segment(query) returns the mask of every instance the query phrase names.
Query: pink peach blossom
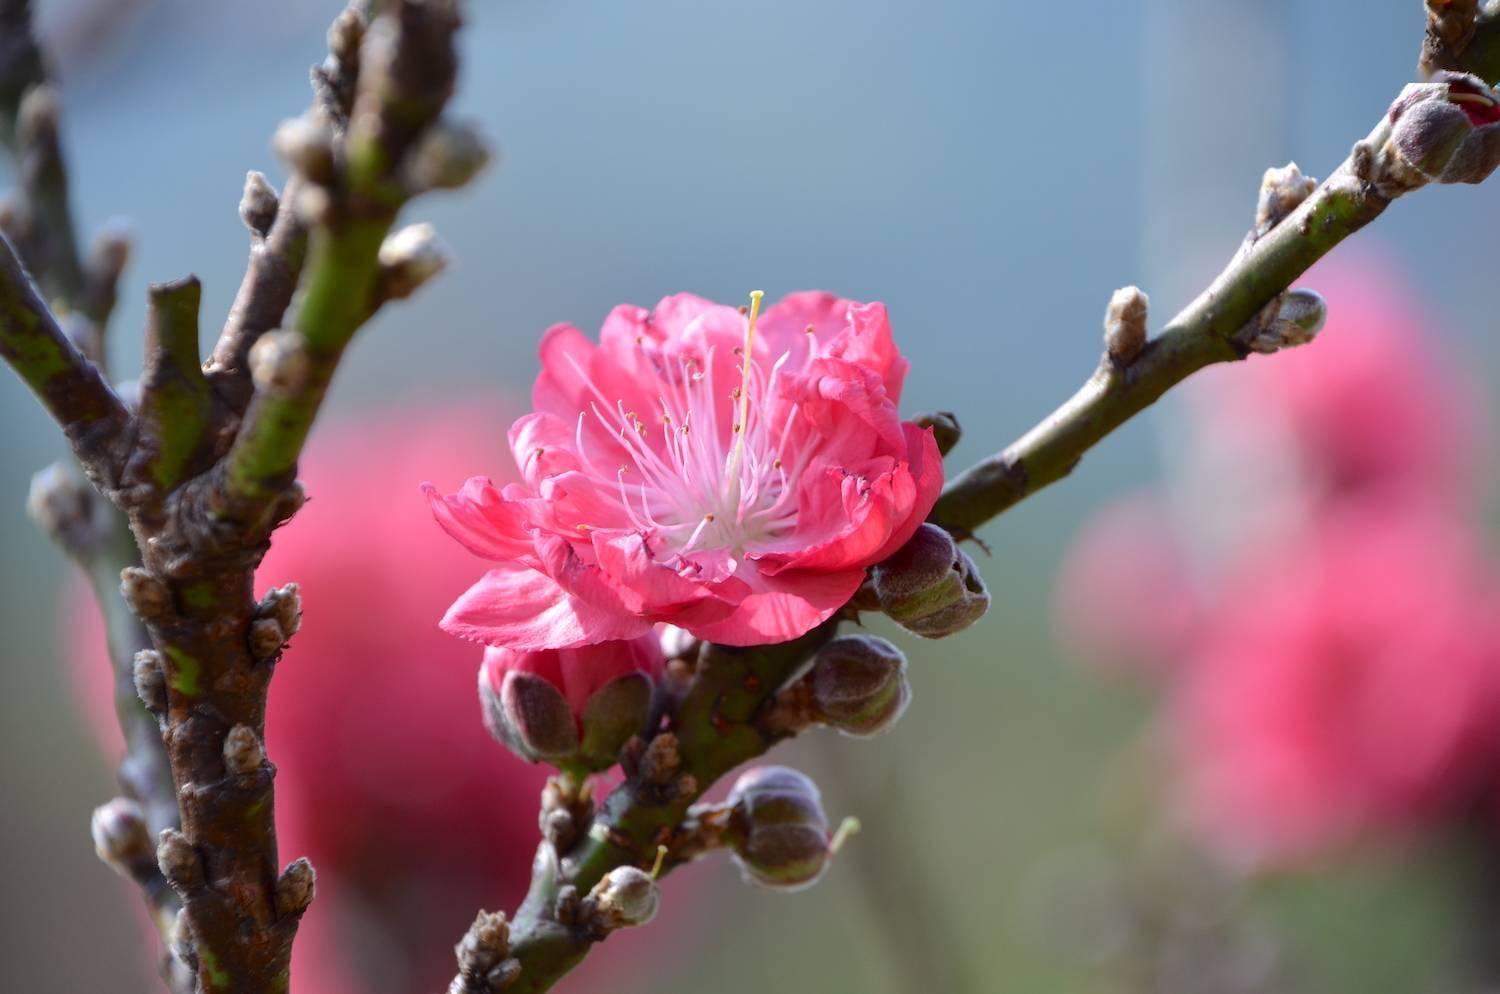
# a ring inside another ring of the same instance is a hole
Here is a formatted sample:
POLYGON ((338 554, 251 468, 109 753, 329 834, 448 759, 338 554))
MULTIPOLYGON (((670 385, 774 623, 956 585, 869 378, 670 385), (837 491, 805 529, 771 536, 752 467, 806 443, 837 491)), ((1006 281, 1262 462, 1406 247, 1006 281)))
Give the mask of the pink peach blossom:
POLYGON ((1500 639, 1493 617, 1494 579, 1471 551, 1472 537, 1441 508, 1428 505, 1395 506, 1384 501, 1331 508, 1301 545, 1284 545, 1241 567, 1207 626, 1171 702, 1191 813, 1211 836, 1232 851, 1260 860, 1282 861, 1310 855, 1352 839, 1415 828, 1464 800, 1493 754, 1500 639))
POLYGON ((534 412, 517 420, 510 431, 511 450, 523 482, 501 488, 478 476, 450 497, 427 488, 440 525, 469 550, 498 564, 452 605, 441 624, 454 635, 519 650, 565 648, 644 635, 657 622, 674 624, 703 638, 741 646, 793 639, 833 615, 856 591, 867 567, 894 552, 926 517, 942 485, 942 464, 931 431, 900 421, 896 409, 908 364, 895 348, 885 308, 809 292, 791 295, 758 317, 684 293, 662 300, 653 311, 620 305, 605 320, 597 346, 568 324, 552 327, 540 343, 542 369, 533 389, 534 412))

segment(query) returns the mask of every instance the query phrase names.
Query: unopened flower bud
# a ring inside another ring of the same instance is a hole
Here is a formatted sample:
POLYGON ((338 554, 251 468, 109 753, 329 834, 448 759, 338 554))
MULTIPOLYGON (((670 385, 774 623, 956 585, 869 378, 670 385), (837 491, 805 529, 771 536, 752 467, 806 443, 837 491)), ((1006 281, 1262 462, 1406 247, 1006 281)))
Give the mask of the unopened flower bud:
POLYGON ((178 829, 167 828, 160 833, 157 849, 158 865, 163 875, 179 892, 194 889, 203 883, 203 866, 197 850, 178 829))
POLYGON ((286 636, 279 622, 275 618, 267 617, 253 620, 249 626, 248 641, 252 657, 259 661, 268 661, 274 659, 282 650, 286 642, 286 636))
POLYGON ((1462 73, 1440 72, 1429 83, 1409 84, 1388 111, 1392 129, 1390 143, 1400 161, 1430 181, 1442 183, 1479 183, 1500 165, 1500 96, 1478 77, 1462 73))
POLYGON ((163 582, 146 569, 132 566, 121 570, 121 592, 128 606, 142 619, 149 620, 160 617, 167 612, 171 605, 170 593, 163 582))
POLYGON ((1284 348, 1305 344, 1313 340, 1326 323, 1328 311, 1324 298, 1313 290, 1300 288, 1285 292, 1276 304, 1270 321, 1249 343, 1250 350, 1269 355, 1284 348))
POLYGON ((872 586, 882 611, 909 631, 928 638, 940 638, 964 630, 982 617, 989 607, 990 596, 975 564, 944 529, 924 522, 913 536, 894 556, 875 567, 872 573, 872 586))
POLYGON ((730 814, 728 836, 737 863, 748 881, 776 889, 797 890, 809 886, 821 876, 830 857, 828 825, 817 786, 801 772, 778 766, 755 767, 740 776, 729 795, 730 814))
POLYGON ((279 199, 277 193, 262 173, 256 170, 250 170, 247 174, 241 200, 239 204, 239 214, 244 224, 257 235, 264 236, 268 233, 275 219, 279 206, 279 199))
POLYGON ((1106 347, 1110 359, 1118 365, 1127 365, 1139 354, 1147 341, 1148 333, 1149 297, 1137 287, 1129 286, 1115 291, 1109 303, 1104 322, 1106 347))
POLYGON ((409 297, 418 287, 451 265, 452 255, 431 224, 423 222, 406 226, 388 236, 381 245, 378 254, 382 295, 388 298, 397 299, 409 297))
POLYGON ((1258 236, 1266 234, 1301 205, 1317 188, 1317 180, 1303 174, 1295 162, 1290 162, 1286 166, 1267 169, 1264 174, 1260 190, 1255 222, 1255 231, 1258 236))
POLYGON ((249 361, 253 381, 256 389, 262 392, 287 392, 297 390, 306 382, 310 367, 305 340, 298 331, 269 331, 260 336, 250 350, 249 361))
POLYGON ((508 922, 504 913, 480 911, 475 920, 455 948, 459 974, 450 990, 454 994, 470 994, 475 980, 485 985, 482 989, 501 991, 519 974, 519 962, 508 958, 510 935, 508 922))
POLYGON ((272 138, 273 149, 287 164, 315 183, 324 185, 334 178, 333 134, 327 125, 305 116, 284 120, 278 127, 272 138))
POLYGON ((142 810, 135 801, 125 798, 116 798, 95 809, 91 821, 91 833, 97 854, 102 861, 123 875, 134 878, 140 868, 153 866, 154 849, 142 810))
POLYGON ((145 649, 137 652, 133 662, 133 679, 137 694, 148 711, 159 716, 165 713, 167 706, 166 679, 162 656, 157 650, 145 649))
POLYGON ((226 736, 223 748, 223 757, 226 770, 230 775, 242 775, 254 772, 259 769, 264 759, 264 749, 259 737, 251 727, 241 724, 233 727, 226 736))
POLYGON ((836 638, 819 650, 807 679, 821 720, 845 734, 855 737, 872 737, 894 726, 910 703, 911 693, 906 674, 907 661, 901 650, 887 640, 873 636, 857 634, 836 638))
POLYGON ((71 465, 55 463, 33 474, 26 504, 27 513, 45 534, 68 550, 82 549, 94 537, 93 516, 95 494, 91 487, 71 465))
POLYGON ((465 185, 487 166, 491 158, 487 142, 476 125, 466 122, 442 119, 427 129, 417 145, 410 154, 405 167, 405 186, 414 193, 434 189, 452 189, 465 185))
POLYGON ((301 914, 310 906, 316 895, 316 872, 309 860, 303 856, 289 864, 278 879, 275 886, 275 904, 277 913, 281 918, 301 914))
POLYGON ((276 622, 284 637, 288 639, 295 635, 300 629, 303 611, 299 585, 293 582, 279 587, 273 587, 263 596, 256 609, 256 617, 272 619, 276 622))
POLYGON ((660 901, 659 888, 650 874, 636 867, 624 866, 612 870, 601 879, 590 893, 595 903, 593 924, 606 931, 646 924, 657 914, 660 901))
POLYGON ((600 643, 575 649, 522 652, 493 647, 486 650, 478 681, 486 725, 498 740, 527 760, 602 771, 615 763, 625 742, 646 730, 654 713, 655 681, 662 667, 661 650, 654 635, 632 640, 600 643))
POLYGON ((911 420, 920 427, 931 428, 940 453, 944 456, 948 455, 961 439, 962 431, 959 421, 954 413, 945 411, 921 413, 911 420))

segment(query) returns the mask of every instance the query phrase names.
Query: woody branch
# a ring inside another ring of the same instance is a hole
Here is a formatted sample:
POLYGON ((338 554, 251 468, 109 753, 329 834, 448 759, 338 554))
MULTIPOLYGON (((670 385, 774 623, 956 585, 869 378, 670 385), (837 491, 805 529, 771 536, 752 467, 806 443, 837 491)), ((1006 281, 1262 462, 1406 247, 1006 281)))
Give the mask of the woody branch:
MULTIPOLYGON (((330 55, 315 71, 316 100, 306 115, 282 125, 274 144, 294 173, 279 197, 258 173, 250 174, 241 213, 252 234, 252 261, 219 344, 205 367, 198 352, 199 286, 193 277, 152 287, 139 403, 126 403, 103 376, 99 335, 65 333, 67 294, 87 285, 67 266, 66 191, 55 121, 35 114, 41 55, 29 35, 26 3, 0 6, 7 32, 1 95, 15 92, 27 224, 11 228, 59 306, 56 312, 43 300, 8 242, 0 243, 0 352, 62 426, 81 467, 100 494, 127 516, 135 556, 111 580, 149 635, 149 647, 131 655, 131 684, 148 711, 155 744, 127 732, 131 764, 163 744, 174 798, 155 858, 140 858, 145 829, 122 804, 107 805, 96 818, 96 837, 119 843, 108 854, 164 912, 180 901, 182 911, 169 929, 176 963, 168 980, 181 991, 285 992, 292 939, 313 894, 313 869, 302 859, 278 873, 272 786, 275 771, 263 747, 266 689, 283 646, 301 621, 295 584, 255 597, 254 574, 273 530, 301 506, 296 461, 348 341, 386 301, 408 295, 444 266, 444 252, 427 225, 391 233, 398 211, 410 197, 429 189, 461 186, 485 164, 487 154, 471 128, 442 117, 457 74, 453 40, 461 18, 452 0, 396 0, 380 5, 352 3, 330 30, 330 55), (169 825, 180 809, 181 830, 169 825)), ((80 314, 102 326, 103 301, 78 290, 80 314)))

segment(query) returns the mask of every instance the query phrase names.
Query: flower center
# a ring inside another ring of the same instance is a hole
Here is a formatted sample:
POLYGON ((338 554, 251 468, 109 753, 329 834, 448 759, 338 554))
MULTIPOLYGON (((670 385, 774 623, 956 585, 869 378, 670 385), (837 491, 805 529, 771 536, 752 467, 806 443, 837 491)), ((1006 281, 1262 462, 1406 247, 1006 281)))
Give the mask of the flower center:
MULTIPOLYGON (((794 433, 799 406, 777 404, 777 385, 792 354, 785 351, 766 371, 753 357, 763 291, 751 292, 742 346, 736 348, 738 384, 728 391, 728 410, 723 412, 725 384, 716 381, 716 351, 711 345, 702 353, 659 346, 643 337, 636 342, 657 372, 659 424, 650 424, 619 399, 610 404, 580 367, 575 367, 595 397, 588 410, 580 413, 575 443, 585 471, 602 485, 609 476, 630 526, 649 536, 652 552, 664 563, 687 575, 732 567, 747 551, 773 543, 794 529, 798 512, 798 481, 817 447, 794 433), (598 452, 590 452, 584 436, 590 419, 618 438, 627 459, 607 470, 598 452)), ((810 364, 818 351, 811 341, 803 364, 810 364)))

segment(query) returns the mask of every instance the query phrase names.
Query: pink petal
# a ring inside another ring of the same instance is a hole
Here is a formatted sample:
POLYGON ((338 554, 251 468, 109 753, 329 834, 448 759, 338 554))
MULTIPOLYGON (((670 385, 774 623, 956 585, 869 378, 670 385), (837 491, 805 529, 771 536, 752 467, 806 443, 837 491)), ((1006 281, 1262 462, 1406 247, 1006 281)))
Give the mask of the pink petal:
POLYGON ((430 482, 421 485, 438 524, 454 539, 478 556, 498 561, 509 560, 529 554, 531 547, 531 539, 524 517, 517 508, 502 497, 487 477, 473 477, 468 480, 457 494, 444 496, 430 482))
POLYGON ((536 570, 512 566, 491 570, 455 601, 441 621, 441 628, 458 637, 518 650, 569 648, 605 640, 635 638, 652 630, 649 622, 623 613, 604 610, 564 590, 555 580, 536 570))
POLYGON ((741 646, 778 643, 798 637, 825 621, 847 603, 864 580, 864 569, 832 573, 789 572, 773 577, 762 576, 752 568, 741 571, 741 576, 753 589, 732 614, 720 621, 703 624, 681 625, 698 637, 729 645, 741 646))

